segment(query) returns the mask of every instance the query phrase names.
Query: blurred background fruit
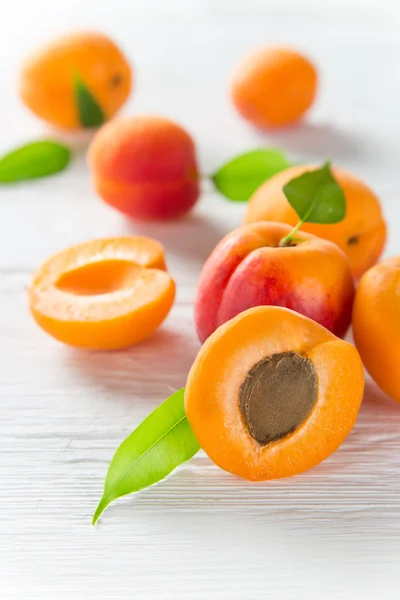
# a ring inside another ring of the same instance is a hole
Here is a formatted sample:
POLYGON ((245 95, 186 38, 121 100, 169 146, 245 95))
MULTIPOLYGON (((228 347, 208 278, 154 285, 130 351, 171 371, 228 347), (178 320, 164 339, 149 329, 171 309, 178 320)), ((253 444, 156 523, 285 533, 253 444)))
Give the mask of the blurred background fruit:
POLYGON ((137 116, 132 118, 114 120, 100 129, 93 140, 89 150, 89 164, 93 174, 94 186, 99 195, 109 204, 133 219, 157 220, 174 219, 182 216, 192 208, 198 198, 199 192, 198 174, 194 143, 189 134, 179 125, 163 117, 157 116, 137 116))
POLYGON ((254 125, 261 128, 276 127, 288 125, 300 119, 313 103, 316 95, 318 79, 317 72, 314 66, 307 57, 292 49, 281 47, 273 47, 256 50, 245 56, 234 72, 231 87, 231 92, 234 105, 240 114, 254 125))
POLYGON ((19 87, 22 100, 35 115, 56 126, 70 129, 98 125, 113 116, 129 97, 132 85, 132 69, 122 52, 112 40, 103 34, 94 32, 81 32, 65 36, 51 42, 28 57, 21 71, 19 87))

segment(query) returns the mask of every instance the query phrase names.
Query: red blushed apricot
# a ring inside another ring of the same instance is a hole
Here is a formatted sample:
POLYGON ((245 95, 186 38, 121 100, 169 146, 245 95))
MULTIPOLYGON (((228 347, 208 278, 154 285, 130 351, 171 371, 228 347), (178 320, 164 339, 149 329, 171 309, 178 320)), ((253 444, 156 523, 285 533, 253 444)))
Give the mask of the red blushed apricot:
MULTIPOLYGON (((370 188, 353 175, 341 169, 333 168, 333 175, 345 194, 346 202, 346 216, 341 222, 329 224, 303 223, 302 230, 308 232, 335 243, 344 251, 348 258, 353 275, 357 279, 378 260, 383 250, 386 239, 386 226, 379 200, 370 188)), ((271 178, 259 187, 250 198, 244 220, 245 223, 260 221, 275 221, 295 226, 298 221, 298 216, 289 203, 283 191, 283 187, 292 179, 297 177, 310 170, 315 170, 314 166, 297 165, 284 170, 271 178)))
POLYGON ((263 306, 247 310, 216 330, 203 345, 190 371, 185 392, 185 411, 198 442, 211 459, 222 468, 243 478, 256 481, 292 476, 311 468, 325 459, 338 448, 353 428, 363 396, 364 382, 363 366, 357 351, 352 345, 337 338, 330 332, 310 319, 285 308, 263 306))
POLYGON ((398 402, 400 402, 400 386, 399 367, 400 345, 400 257, 396 256, 383 261, 364 274, 360 281, 356 295, 353 310, 353 330, 355 343, 366 368, 372 377, 385 393, 398 402))
POLYGON ((159 243, 152 239, 137 236, 95 240, 69 248, 51 257, 36 272, 29 290, 30 309, 35 320, 47 333, 60 341, 70 345, 92 349, 112 350, 127 347, 148 337, 162 322, 170 311, 175 295, 175 283, 166 271, 163 248, 159 243))
POLYGON ((163 220, 181 217, 191 209, 200 194, 194 143, 188 133, 178 125, 165 118, 153 116, 141 116, 127 119, 115 120, 101 128, 95 137, 89 149, 89 164, 93 174, 94 186, 99 195, 109 204, 133 219, 163 220))
POLYGON ((300 119, 313 103, 316 94, 317 84, 317 73, 315 68, 308 58, 293 49, 276 47, 261 49, 253 52, 244 58, 234 73, 231 90, 233 102, 236 108, 241 115, 256 126, 262 128, 284 126, 292 123, 300 119))
POLYGON ((227 235, 218 245, 206 262, 200 276, 195 303, 195 320, 198 336, 202 342, 219 326, 249 308, 260 305, 272 305, 286 307, 308 316, 339 336, 344 336, 350 324, 354 287, 354 283, 348 262, 343 252, 334 244, 303 232, 297 232, 295 246, 279 247, 280 242, 292 229, 285 224, 269 222, 260 222, 240 227, 227 235))

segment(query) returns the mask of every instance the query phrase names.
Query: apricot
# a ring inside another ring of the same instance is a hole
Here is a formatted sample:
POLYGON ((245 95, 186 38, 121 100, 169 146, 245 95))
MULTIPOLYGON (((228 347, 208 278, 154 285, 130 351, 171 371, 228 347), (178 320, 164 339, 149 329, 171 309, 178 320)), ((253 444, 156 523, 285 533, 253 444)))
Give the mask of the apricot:
POLYGON ((75 81, 78 76, 100 107, 106 118, 112 117, 125 102, 130 94, 132 83, 132 70, 123 54, 111 39, 99 33, 91 32, 81 32, 62 37, 50 43, 33 54, 26 61, 20 74, 20 95, 24 103, 35 115, 56 126, 64 128, 77 128, 81 127, 75 89, 75 81))
POLYGON ((288 125, 300 119, 310 107, 315 99, 317 88, 317 72, 310 60, 298 52, 289 48, 274 47, 256 50, 250 53, 243 59, 234 72, 231 87, 231 93, 234 105, 240 114, 246 119, 259 128, 264 128, 288 125))
POLYGON ((379 387, 390 397, 400 403, 399 357, 400 353, 400 316, 399 312, 400 298, 400 257, 396 256, 383 261, 372 268, 361 278, 356 294, 353 310, 353 332, 356 346, 367 370, 379 387))
POLYGON ((219 326, 247 309, 260 305, 272 305, 290 308, 315 320, 339 336, 344 336, 350 323, 354 288, 354 283, 346 257, 336 245, 307 233, 297 232, 294 245, 283 247, 279 245, 282 239, 290 233, 291 228, 284 224, 269 222, 260 222, 243 226, 231 232, 219 243, 206 262, 200 276, 195 303, 195 320, 198 336, 202 342, 219 326))
MULTIPOLYGON (((347 255, 353 275, 357 279, 378 260, 383 250, 386 239, 386 226, 378 198, 367 186, 354 176, 342 169, 334 168, 333 173, 336 180, 344 192, 346 200, 346 216, 342 221, 334 224, 324 224, 306 223, 302 224, 302 230, 333 242, 339 246, 347 255)), ((291 180, 305 172, 317 168, 313 166, 294 166, 283 171, 274 176, 259 187, 250 199, 248 204, 244 222, 249 223, 259 221, 274 221, 286 223, 293 226, 297 223, 299 219, 296 213, 289 203, 283 191, 283 186, 291 180)))
POLYGON ((185 411, 196 438, 203 449, 218 466, 243 478, 255 481, 292 476, 311 468, 325 459, 338 448, 353 428, 363 396, 364 381, 363 368, 358 352, 352 345, 339 339, 320 325, 304 316, 285 308, 263 306, 247 310, 217 329, 202 346, 188 376, 185 394, 185 411))
POLYGON ((47 333, 65 344, 92 349, 120 349, 136 343, 148 337, 165 319, 174 301, 175 289, 174 281, 166 271, 163 247, 154 240, 139 236, 96 240, 80 244, 62 251, 48 259, 35 273, 32 284, 28 290, 30 309, 35 320, 47 333))
POLYGON ((89 164, 92 171, 95 189, 106 202, 131 218, 163 220, 181 217, 193 207, 199 195, 199 184, 194 144, 190 136, 183 128, 166 118, 154 116, 139 116, 126 119, 116 120, 102 127, 97 133, 89 149, 89 164))

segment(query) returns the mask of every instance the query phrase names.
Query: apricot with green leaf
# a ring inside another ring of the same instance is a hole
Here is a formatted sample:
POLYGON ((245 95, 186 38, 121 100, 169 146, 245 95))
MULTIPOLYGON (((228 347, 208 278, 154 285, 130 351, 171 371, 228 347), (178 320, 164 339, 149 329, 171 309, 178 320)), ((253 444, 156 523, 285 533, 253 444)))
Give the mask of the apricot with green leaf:
MULTIPOLYGON (((330 170, 335 180, 343 191, 346 201, 346 213, 341 221, 323 223, 310 219, 302 226, 302 230, 330 241, 338 245, 348 258, 353 275, 357 279, 379 259, 383 250, 386 239, 386 225, 379 199, 369 187, 352 174, 342 169, 334 167, 330 170)), ((294 204, 289 201, 286 193, 291 193, 291 181, 299 179, 298 189, 299 202, 302 198, 306 200, 312 188, 304 187, 304 177, 311 171, 315 171, 316 166, 293 166, 277 174, 260 186, 250 198, 244 220, 246 224, 261 221, 270 221, 286 223, 294 227, 298 221, 298 217, 294 204)), ((330 194, 328 186, 323 193, 330 194)))
POLYGON ((123 53, 111 39, 101 33, 93 32, 78 32, 57 39, 32 54, 25 62, 20 73, 19 90, 24 104, 37 116, 58 127, 69 129, 85 128, 98 126, 111 117, 118 111, 128 98, 132 87, 132 69, 123 53))
POLYGON ((311 318, 339 336, 344 336, 350 324, 354 287, 354 282, 346 255, 334 244, 298 229, 308 221, 333 223, 344 218, 346 207, 343 192, 332 177, 329 165, 308 173, 306 179, 290 181, 287 191, 298 217, 298 222, 294 228, 282 223, 262 221, 245 225, 228 234, 217 246, 204 265, 199 281, 195 303, 195 320, 198 336, 202 342, 219 326, 249 308, 261 305, 271 305, 289 308, 311 318))

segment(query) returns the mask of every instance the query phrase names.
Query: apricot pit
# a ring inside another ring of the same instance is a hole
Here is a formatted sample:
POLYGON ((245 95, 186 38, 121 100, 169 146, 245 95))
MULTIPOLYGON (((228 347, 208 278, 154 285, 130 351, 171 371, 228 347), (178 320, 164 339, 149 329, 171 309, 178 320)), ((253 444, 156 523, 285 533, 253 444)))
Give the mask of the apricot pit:
POLYGON ((293 432, 306 420, 316 403, 318 387, 316 372, 311 361, 306 357, 292 351, 276 354, 263 359, 253 366, 247 375, 240 389, 240 407, 244 421, 250 433, 255 440, 262 445, 282 439, 293 432))

